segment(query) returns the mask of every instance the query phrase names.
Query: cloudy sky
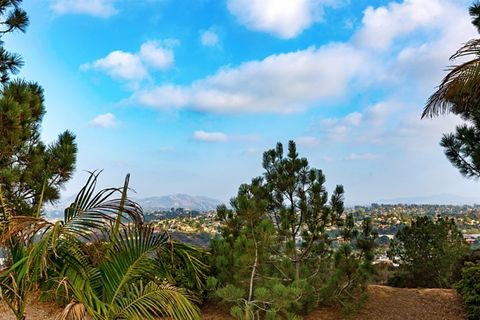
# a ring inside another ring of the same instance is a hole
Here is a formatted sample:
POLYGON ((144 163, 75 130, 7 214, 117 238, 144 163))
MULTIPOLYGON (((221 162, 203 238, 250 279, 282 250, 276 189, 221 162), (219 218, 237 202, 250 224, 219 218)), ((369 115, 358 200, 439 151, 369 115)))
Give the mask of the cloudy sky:
POLYGON ((20 76, 40 83, 45 88, 47 113, 43 128, 44 139, 51 142, 59 132, 69 129, 76 133, 79 147, 78 171, 65 190, 66 195, 75 193, 86 177, 84 170, 104 169, 104 185, 121 185, 124 174, 131 173, 132 186, 140 196, 185 193, 210 196, 224 201, 234 195, 240 184, 261 173, 262 152, 280 142, 296 141, 301 155, 307 157, 312 166, 324 169, 330 191, 335 184, 344 184, 348 203, 367 203, 383 199, 448 193, 476 197, 480 190, 478 183, 462 178, 446 159, 438 144, 442 133, 451 131, 459 120, 452 117, 442 117, 432 120, 419 120, 422 108, 449 65, 448 57, 463 43, 477 35, 466 12, 471 1, 459 0, 102 0, 26 0, 24 6, 32 21, 26 34, 16 34, 5 39, 7 48, 22 54, 26 63, 20 76))

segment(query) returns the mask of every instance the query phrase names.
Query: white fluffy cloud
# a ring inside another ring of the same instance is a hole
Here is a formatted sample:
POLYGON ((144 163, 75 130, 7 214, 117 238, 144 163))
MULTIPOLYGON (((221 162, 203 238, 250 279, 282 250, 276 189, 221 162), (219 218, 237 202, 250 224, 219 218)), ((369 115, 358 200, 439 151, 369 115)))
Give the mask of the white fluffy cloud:
POLYGON ((164 71, 173 65, 174 61, 174 54, 171 48, 171 41, 150 41, 141 45, 139 53, 133 53, 117 50, 110 53, 105 57, 97 60, 92 63, 88 63, 81 66, 83 70, 93 69, 105 72, 112 77, 117 79, 131 81, 139 81, 149 77, 149 68, 164 71))
MULTIPOLYGON (((210 75, 182 85, 167 82, 156 86, 136 87, 131 99, 135 103, 158 109, 187 108, 200 111, 231 114, 236 113, 286 113, 299 112, 326 102, 346 100, 349 95, 379 89, 395 90, 396 94, 411 97, 412 92, 405 94, 399 92, 407 90, 416 91, 417 97, 428 94, 438 81, 450 55, 464 42, 475 35, 475 30, 472 26, 464 5, 458 5, 458 0, 404 0, 375 8, 370 7, 365 10, 361 25, 348 41, 303 49, 298 51, 274 54, 261 59, 245 62, 235 66, 225 66, 210 75), (419 44, 419 34, 424 41, 419 44)), ((138 53, 116 51, 86 66, 105 71, 113 77, 131 81, 136 81, 148 78, 150 69, 165 70, 174 63, 172 45, 164 41, 144 43, 138 53)), ((246 10, 261 11, 266 14, 271 11, 271 24, 277 23, 278 15, 287 14, 298 16, 300 12, 312 12, 311 6, 334 5, 335 0, 314 1, 304 0, 249 1, 245 8, 239 8, 243 0, 228 0, 230 10, 246 10)), ((346 134, 349 130, 368 118, 370 125, 380 125, 386 116, 381 112, 389 112, 389 108, 377 104, 361 114, 352 113, 351 119, 328 119, 323 124, 331 133, 346 134)), ((207 31, 201 37, 204 43, 213 45, 217 39, 207 31)), ((290 19, 279 19, 287 23, 290 19)))
POLYGON ((321 130, 327 133, 332 136, 336 136, 343 135, 348 133, 352 127, 355 127, 360 125, 364 116, 364 115, 358 112, 353 112, 341 118, 329 118, 321 120, 320 124, 321 126, 321 130))
POLYGON ((202 44, 202 45, 211 47, 213 46, 217 46, 219 43, 219 37, 216 32, 215 32, 211 30, 207 30, 202 32, 201 31, 200 40, 202 44))
POLYGON ((54 0, 51 5, 51 9, 58 14, 84 14, 93 16, 106 18, 116 14, 118 12, 114 5, 115 0, 54 0))
POLYGON ((135 54, 130 53, 121 51, 113 51, 105 57, 97 60, 90 66, 97 70, 104 71, 112 77, 121 79, 126 80, 141 80, 147 77, 148 73, 140 57, 135 54))
POLYGON ((362 44, 373 48, 382 49, 387 49, 396 38, 407 34, 421 27, 434 27, 442 18, 448 9, 446 5, 446 1, 440 0, 405 0, 401 3, 395 2, 391 2, 386 6, 382 6, 377 8, 369 7, 365 10, 362 22, 362 29, 357 33, 357 38, 362 44))
POLYGON ((165 70, 172 66, 174 62, 174 54, 171 48, 166 47, 162 47, 161 42, 155 41, 150 41, 142 44, 139 55, 144 62, 156 69, 161 70, 165 70))
MULTIPOLYGON (((353 112, 341 117, 320 119, 318 129, 322 136, 326 136, 327 141, 331 140, 336 142, 351 143, 354 145, 370 145, 387 144, 391 142, 390 138, 397 133, 399 119, 402 119, 405 111, 418 110, 418 106, 413 104, 407 105, 396 100, 388 99, 369 106, 360 111, 353 112)), ((421 117, 417 114, 417 118, 421 117)))
POLYGON ((217 142, 225 142, 229 139, 228 138, 226 134, 222 132, 207 132, 202 130, 198 130, 193 133, 193 139, 198 141, 207 142, 212 142, 210 143, 217 142))
MULTIPOLYGON (((215 74, 197 80, 188 85, 163 84, 157 87, 140 90, 132 96, 137 103, 156 108, 188 108, 208 112, 231 113, 283 113, 298 112, 326 101, 345 97, 347 94, 389 86, 395 90, 409 88, 426 95, 434 87, 448 61, 448 57, 464 42, 475 35, 475 30, 470 24, 470 20, 464 6, 450 0, 405 0, 375 8, 371 7, 366 10, 361 25, 349 41, 342 43, 332 43, 316 48, 310 48, 293 52, 272 55, 260 60, 245 62, 237 66, 220 68, 215 74), (427 38, 419 47, 417 37, 418 33, 427 38), (392 46, 401 37, 400 45, 392 46)), ((342 123, 330 126, 332 131, 345 132, 346 126, 342 123)), ((270 6, 268 1, 261 2, 251 1, 251 7, 270 6)), ((291 5, 308 3, 292 1, 291 5)), ((236 1, 231 1, 230 6, 234 5, 236 1)), ((381 105, 377 111, 381 113, 381 105)))
POLYGON ((309 0, 228 0, 227 4, 230 12, 243 24, 250 29, 270 33, 285 39, 293 38, 322 18, 323 9, 323 5, 329 4, 329 1, 309 0))
MULTIPOLYGON (((377 49, 388 49, 396 39, 406 36, 419 29, 425 29, 440 36, 451 28, 456 29, 456 25, 469 24, 468 14, 463 6, 457 6, 454 1, 446 0, 405 0, 402 2, 391 2, 387 5, 376 8, 370 6, 365 10, 362 21, 362 26, 355 36, 355 40, 362 46, 377 49), (464 21, 458 18, 466 18, 464 21)), ((463 35, 457 34, 457 39, 463 35)))
POLYGON ((110 113, 104 113, 106 114, 101 114, 95 117, 90 123, 92 125, 97 127, 108 128, 112 128, 117 126, 118 124, 117 120, 114 114, 110 113))
POLYGON ((225 113, 257 113, 266 112, 287 113, 300 111, 320 100, 324 100, 341 96, 354 76, 366 67, 367 63, 361 53, 347 45, 335 44, 316 49, 312 48, 285 54, 273 55, 259 61, 251 61, 234 68, 222 68, 214 75, 195 81, 189 86, 163 85, 153 89, 141 91, 135 94, 134 99, 142 104, 157 108, 182 107, 190 107, 198 110, 225 113), (349 68, 341 68, 337 67, 348 64, 349 68))

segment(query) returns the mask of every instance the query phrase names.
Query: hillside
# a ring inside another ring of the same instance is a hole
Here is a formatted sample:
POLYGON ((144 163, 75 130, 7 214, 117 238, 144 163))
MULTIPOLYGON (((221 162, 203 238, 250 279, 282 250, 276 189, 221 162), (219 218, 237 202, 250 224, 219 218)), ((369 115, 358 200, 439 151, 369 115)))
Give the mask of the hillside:
MULTIPOLYGON (((369 296, 369 300, 359 312, 347 320, 414 320, 420 319, 425 320, 463 320, 465 319, 459 297, 454 290, 444 289, 404 289, 375 285, 371 285, 368 290, 369 296)), ((54 319, 60 310, 50 304, 34 302, 27 307, 27 316, 26 320, 41 320, 54 319)), ((305 320, 341 320, 346 319, 342 314, 340 310, 333 308, 327 309, 320 309, 305 317, 305 320)), ((216 306, 208 306, 203 309, 202 319, 207 320, 229 320, 233 319, 228 313, 216 306)), ((15 320, 6 307, 0 305, 0 319, 5 320, 15 320)))

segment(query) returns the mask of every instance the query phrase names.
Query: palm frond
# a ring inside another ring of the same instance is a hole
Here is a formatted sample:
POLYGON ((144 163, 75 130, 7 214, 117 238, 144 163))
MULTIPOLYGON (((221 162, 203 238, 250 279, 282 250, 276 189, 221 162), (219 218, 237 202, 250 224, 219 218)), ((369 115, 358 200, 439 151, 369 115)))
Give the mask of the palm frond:
POLYGON ((472 24, 476 27, 478 32, 480 33, 480 3, 479 1, 475 1, 469 8, 469 13, 472 19, 472 24))
MULTIPOLYGON (((90 172, 89 178, 76 197, 74 201, 65 211, 65 224, 79 215, 92 214, 102 215, 103 219, 113 222, 120 216, 120 221, 127 220, 131 221, 137 224, 143 224, 143 212, 141 207, 135 202, 125 197, 125 188, 110 188, 104 189, 95 194, 98 177, 102 171, 97 172, 90 172), (116 194, 121 194, 120 198, 111 199, 116 194)), ((125 180, 128 188, 128 180, 129 174, 125 180)))
POLYGON ((132 226, 126 226, 119 233, 116 238, 111 240, 113 245, 107 259, 100 267, 102 274, 105 278, 105 300, 112 302, 119 296, 126 285, 139 279, 154 279, 156 272, 156 265, 153 258, 156 251, 167 242, 166 236, 155 234, 153 227, 147 225, 142 227, 132 226))
POLYGON ((159 284, 152 282, 145 284, 142 281, 129 285, 129 296, 119 301, 118 306, 112 310, 111 319, 117 319, 122 318, 135 320, 148 319, 154 320, 160 317, 168 317, 180 320, 193 320, 200 319, 199 308, 191 301, 192 297, 186 291, 167 284, 159 284))
POLYGON ((436 91, 432 94, 427 103, 422 114, 422 118, 429 118, 452 112, 456 114, 468 113, 473 108, 477 106, 480 101, 480 39, 476 39, 468 42, 451 57, 452 60, 460 58, 474 56, 473 59, 467 61, 459 65, 454 66, 450 68, 448 73, 441 82, 436 91))
POLYGON ((206 277, 205 271, 207 270, 207 266, 201 259, 201 255, 206 255, 207 253, 199 249, 181 242, 174 241, 170 237, 168 246, 162 246, 161 250, 157 252, 156 261, 159 267, 162 271, 161 275, 167 278, 172 277, 172 272, 176 272, 179 269, 186 273, 190 279, 194 279, 195 287, 199 289, 203 288, 206 277))
POLYGON ((80 303, 76 301, 71 301, 64 309, 60 315, 55 319, 58 320, 83 320, 87 319, 88 314, 87 313, 87 309, 83 303, 80 303))

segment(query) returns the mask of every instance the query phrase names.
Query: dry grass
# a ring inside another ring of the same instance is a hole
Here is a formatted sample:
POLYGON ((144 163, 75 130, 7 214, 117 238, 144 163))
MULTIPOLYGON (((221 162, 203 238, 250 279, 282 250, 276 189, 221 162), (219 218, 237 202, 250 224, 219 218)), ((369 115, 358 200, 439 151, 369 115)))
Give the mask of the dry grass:
MULTIPOLYGON (((460 299, 455 290, 441 289, 402 289, 383 286, 373 285, 368 288, 369 299, 361 310, 357 313, 349 317, 345 317, 340 310, 334 308, 322 309, 318 309, 306 317, 305 320, 341 320, 345 319, 352 320, 464 320, 465 318, 460 299)), ((49 303, 42 303, 34 300, 27 306, 27 320, 53 320, 59 312, 59 308, 49 303)), ((217 306, 208 305, 202 311, 202 319, 207 320, 229 320, 233 319, 228 312, 217 306)), ((0 304, 0 320, 15 320, 12 314, 5 306, 0 304)))

